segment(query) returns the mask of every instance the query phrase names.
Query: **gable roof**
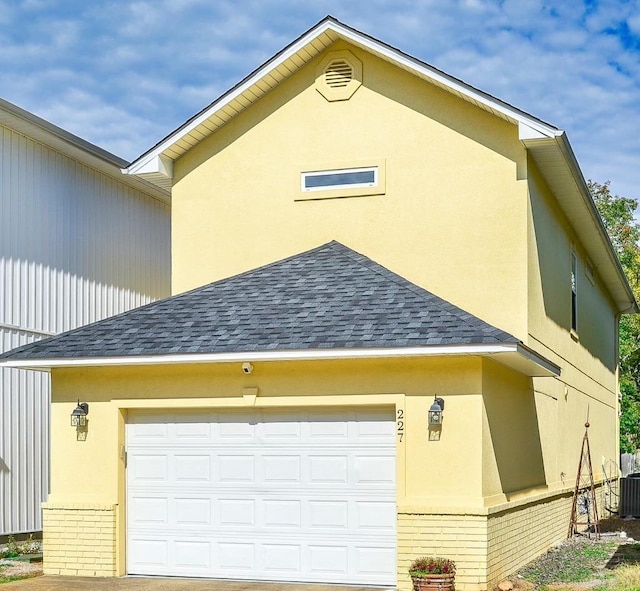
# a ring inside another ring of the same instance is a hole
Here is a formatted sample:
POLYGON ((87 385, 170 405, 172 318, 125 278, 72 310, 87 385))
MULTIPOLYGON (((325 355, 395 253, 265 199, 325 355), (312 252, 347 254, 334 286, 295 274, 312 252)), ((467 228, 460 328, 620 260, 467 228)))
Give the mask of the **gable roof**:
POLYGON ((344 24, 331 16, 327 16, 217 99, 123 169, 124 174, 137 176, 167 190, 171 190, 174 161, 241 112, 247 109, 280 83, 339 40, 343 40, 455 95, 519 127, 519 138, 534 160, 547 184, 555 195, 559 205, 584 247, 591 262, 610 292, 618 313, 638 312, 638 306, 593 200, 572 148, 564 131, 387 44, 344 24))
POLYGON ((120 182, 127 184, 138 190, 145 192, 163 201, 168 202, 170 197, 169 191, 141 177, 130 176, 124 178, 120 169, 127 165, 127 161, 7 101, 0 98, 0 125, 7 127, 87 166, 106 174, 120 182))
MULTIPOLYGON (((23 346, 0 356, 0 362, 7 360, 10 366, 51 367, 66 365, 91 365, 139 363, 256 360, 414 355, 419 349, 421 354, 477 354, 516 353, 525 359, 536 355, 525 347, 513 336, 462 310, 337 242, 330 243, 257 269, 198 288, 60 335, 23 346)), ((556 366, 540 357, 528 371, 560 372, 556 366)))
POLYGON ((441 70, 345 24, 331 16, 327 16, 183 124, 130 164, 123 172, 141 176, 167 189, 171 188, 173 162, 234 117, 255 103, 284 80, 292 75, 339 40, 343 40, 401 68, 509 122, 522 125, 522 133, 527 136, 552 138, 562 135, 563 131, 441 70))

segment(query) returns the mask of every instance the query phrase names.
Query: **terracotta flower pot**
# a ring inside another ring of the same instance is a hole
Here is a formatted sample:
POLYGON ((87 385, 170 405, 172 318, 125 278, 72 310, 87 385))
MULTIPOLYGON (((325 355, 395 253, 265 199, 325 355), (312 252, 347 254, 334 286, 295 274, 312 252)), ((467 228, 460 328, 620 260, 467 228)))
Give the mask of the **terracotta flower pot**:
POLYGON ((414 591, 453 591, 455 574, 434 574, 432 575, 420 575, 412 576, 413 586, 414 591))

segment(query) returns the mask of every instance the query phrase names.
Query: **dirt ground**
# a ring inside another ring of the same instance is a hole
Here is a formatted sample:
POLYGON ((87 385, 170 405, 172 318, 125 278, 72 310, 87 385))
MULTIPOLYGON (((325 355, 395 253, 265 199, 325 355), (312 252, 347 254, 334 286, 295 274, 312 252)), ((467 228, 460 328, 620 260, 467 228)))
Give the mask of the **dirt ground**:
POLYGON ((621 532, 625 532, 628 537, 632 538, 636 541, 640 542, 640 519, 632 518, 626 519, 622 519, 618 517, 611 517, 601 521, 600 528, 602 533, 621 532))
POLYGON ((640 519, 621 519, 616 516, 600 521, 601 540, 596 541, 594 537, 576 536, 553 548, 507 579, 513 586, 514 591, 529 591, 543 587, 546 591, 586 591, 602 586, 609 573, 618 566, 624 564, 636 565, 640 563, 640 524, 640 519))
POLYGON ((0 560, 0 578, 19 577, 31 577, 43 575, 43 567, 42 562, 35 562, 31 563, 22 561, 6 560, 0 560))

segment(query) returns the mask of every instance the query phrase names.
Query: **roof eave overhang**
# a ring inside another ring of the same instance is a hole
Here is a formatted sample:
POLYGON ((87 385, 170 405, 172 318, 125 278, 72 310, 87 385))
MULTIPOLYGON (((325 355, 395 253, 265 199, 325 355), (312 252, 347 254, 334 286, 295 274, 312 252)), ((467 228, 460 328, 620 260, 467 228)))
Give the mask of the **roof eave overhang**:
POLYGON ((144 356, 60 358, 42 359, 14 359, 0 360, 0 367, 46 371, 59 368, 126 366, 140 366, 253 362, 304 361, 391 358, 413 358, 457 356, 472 356, 492 359, 521 373, 533 377, 559 376, 561 372, 560 367, 521 343, 458 345, 414 347, 380 348, 264 351, 221 353, 153 355, 144 356))
POLYGON ((621 265, 617 257, 565 132, 558 130, 558 133, 550 135, 541 134, 521 123, 519 127, 520 139, 528 151, 550 189, 557 197, 557 202, 584 248, 591 263, 607 287, 618 313, 637 313, 639 308, 621 265))
POLYGON ((167 203, 171 200, 169 190, 152 183, 141 177, 129 177, 123 176, 121 170, 128 164, 125 160, 7 101, 0 99, 0 124, 7 127, 87 166, 103 173, 117 180, 167 203))
POLYGON ((175 160, 279 84, 338 40, 344 40, 448 91, 471 103, 513 123, 523 122, 531 129, 541 134, 552 135, 558 132, 556 128, 444 72, 342 23, 331 17, 327 17, 273 57, 224 94, 129 165, 123 172, 130 175, 136 175, 169 190, 172 182, 172 165, 175 160))

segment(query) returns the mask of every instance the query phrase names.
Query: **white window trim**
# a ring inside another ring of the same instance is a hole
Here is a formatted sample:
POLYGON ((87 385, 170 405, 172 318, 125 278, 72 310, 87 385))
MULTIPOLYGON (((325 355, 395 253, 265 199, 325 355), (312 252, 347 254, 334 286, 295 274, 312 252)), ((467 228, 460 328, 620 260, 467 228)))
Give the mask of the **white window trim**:
POLYGON ((352 189, 370 187, 377 187, 379 182, 379 166, 374 166, 342 169, 324 170, 318 171, 302 172, 300 180, 301 183, 300 188, 302 192, 309 192, 326 191, 342 189, 352 189), (348 183, 336 184, 314 187, 306 187, 306 179, 312 177, 326 176, 338 174, 363 173, 366 172, 374 172, 374 182, 360 183, 348 183))
POLYGON ((305 163, 298 165, 298 176, 292 176, 292 188, 295 192, 293 200, 298 202, 382 195, 386 194, 386 158, 365 158, 357 160, 305 163), (350 172, 371 171, 372 169, 375 173, 374 183, 361 183, 332 185, 324 187, 314 187, 307 189, 305 185, 305 177, 350 172))

